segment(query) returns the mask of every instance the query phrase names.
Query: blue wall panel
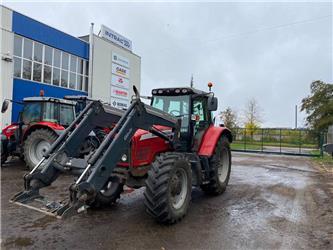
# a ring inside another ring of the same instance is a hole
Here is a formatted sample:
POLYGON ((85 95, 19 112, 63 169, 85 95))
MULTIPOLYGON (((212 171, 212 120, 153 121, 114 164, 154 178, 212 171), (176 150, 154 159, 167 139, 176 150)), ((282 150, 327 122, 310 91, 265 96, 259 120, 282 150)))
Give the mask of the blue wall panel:
MULTIPOLYGON (((30 81, 26 81, 21 79, 14 79, 13 86, 13 100, 18 101, 22 101, 26 97, 39 96, 40 90, 44 90, 44 95, 48 97, 53 97, 62 98, 66 95, 87 95, 86 92, 68 89, 63 88, 45 84, 42 84, 30 81)), ((22 109, 22 105, 17 104, 13 103, 12 116, 12 122, 16 122, 18 119, 19 113, 22 109)))
POLYGON ((89 57, 89 44, 79 39, 53 28, 35 20, 14 11, 13 10, 12 30, 13 32, 23 36, 40 42, 59 49, 86 59, 90 58, 89 57))

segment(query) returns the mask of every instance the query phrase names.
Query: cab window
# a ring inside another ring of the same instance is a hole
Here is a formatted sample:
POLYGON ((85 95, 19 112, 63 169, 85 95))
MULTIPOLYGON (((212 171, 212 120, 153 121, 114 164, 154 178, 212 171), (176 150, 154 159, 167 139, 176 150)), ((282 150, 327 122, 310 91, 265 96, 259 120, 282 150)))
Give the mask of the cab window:
POLYGON ((196 119, 196 123, 199 123, 201 121, 205 121, 206 119, 206 113, 204 112, 204 108, 203 99, 198 99, 193 101, 193 115, 199 116, 198 117, 198 119, 196 119))
POLYGON ((37 103, 32 102, 30 103, 25 104, 22 115, 22 120, 24 124, 28 124, 32 122, 36 122, 40 121, 41 117, 41 103, 35 102, 37 103))
POLYGON ((44 106, 43 115, 43 121, 46 121, 56 123, 58 122, 58 115, 57 115, 59 111, 58 110, 59 105, 58 103, 54 103, 46 102, 44 106))
POLYGON ((70 105, 60 104, 60 124, 66 126, 70 125, 74 120, 74 111, 73 106, 70 105))

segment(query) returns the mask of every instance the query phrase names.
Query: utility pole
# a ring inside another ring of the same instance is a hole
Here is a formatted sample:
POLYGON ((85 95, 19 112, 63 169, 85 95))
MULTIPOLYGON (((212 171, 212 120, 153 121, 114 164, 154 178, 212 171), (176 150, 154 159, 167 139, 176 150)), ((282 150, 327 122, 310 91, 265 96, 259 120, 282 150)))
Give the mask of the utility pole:
POLYGON ((297 105, 295 105, 295 129, 297 129, 297 114, 298 108, 297 110, 297 105))
POLYGON ((193 88, 193 73, 191 76, 190 87, 193 88))

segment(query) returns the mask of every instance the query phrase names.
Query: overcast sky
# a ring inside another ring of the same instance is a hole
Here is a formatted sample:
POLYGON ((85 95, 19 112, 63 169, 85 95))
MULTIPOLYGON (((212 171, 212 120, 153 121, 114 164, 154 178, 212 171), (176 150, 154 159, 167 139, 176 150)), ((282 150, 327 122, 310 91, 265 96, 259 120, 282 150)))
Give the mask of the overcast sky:
MULTIPOLYGON (((211 81, 215 84, 213 89, 219 98, 219 109, 222 110, 229 106, 236 110, 241 115, 247 101, 255 97, 263 111, 263 126, 276 127, 293 127, 295 105, 300 103, 302 98, 309 94, 309 86, 312 81, 317 79, 332 83, 333 54, 332 23, 332 3, 171 3, 77 3, 38 3, 4 1, 4 5, 72 35, 79 36, 88 34, 90 22, 95 22, 95 33, 98 33, 101 24, 108 26, 119 33, 131 39, 133 43, 133 52, 142 57, 141 93, 149 94, 151 88, 160 87, 189 85, 191 75, 193 72, 195 88, 207 90, 207 83, 211 81)), ((299 114, 299 124, 303 123, 304 115, 299 114)))

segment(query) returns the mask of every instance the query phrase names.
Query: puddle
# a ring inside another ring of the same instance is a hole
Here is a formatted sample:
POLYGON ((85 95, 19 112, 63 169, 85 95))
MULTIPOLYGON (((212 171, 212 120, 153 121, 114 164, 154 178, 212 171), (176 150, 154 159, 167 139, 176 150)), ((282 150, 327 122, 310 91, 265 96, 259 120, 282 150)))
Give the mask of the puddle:
POLYGON ((13 237, 6 239, 3 243, 3 245, 6 247, 25 247, 33 245, 34 241, 30 238, 26 237, 20 237, 14 238, 13 237))

